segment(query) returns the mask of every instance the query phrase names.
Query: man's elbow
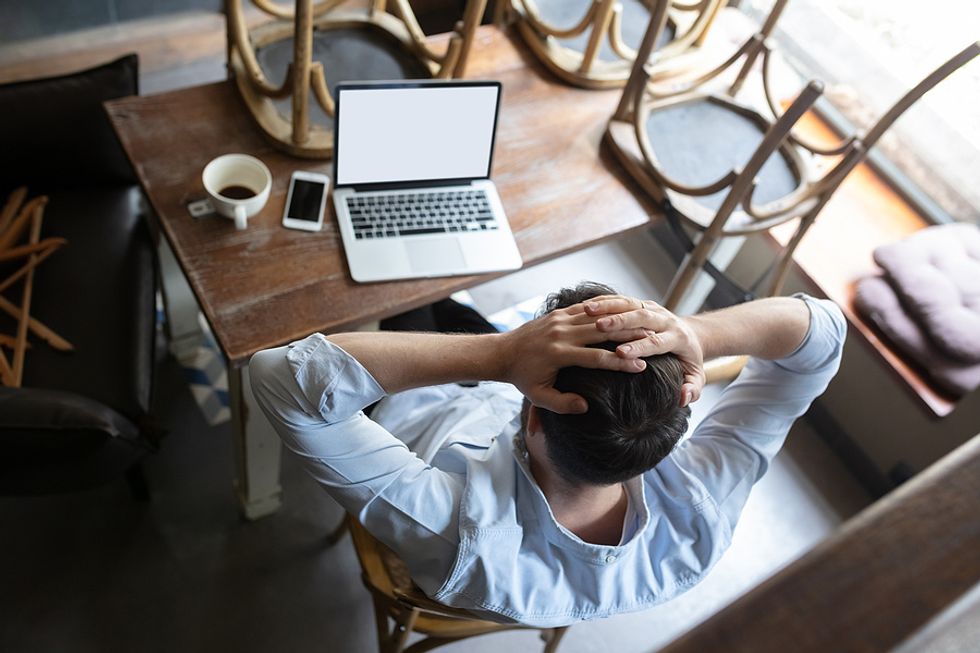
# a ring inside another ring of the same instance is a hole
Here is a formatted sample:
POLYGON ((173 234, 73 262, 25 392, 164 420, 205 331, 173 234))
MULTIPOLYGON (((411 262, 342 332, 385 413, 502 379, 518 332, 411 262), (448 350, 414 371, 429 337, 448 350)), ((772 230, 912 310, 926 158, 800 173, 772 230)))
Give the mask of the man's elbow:
POLYGON ((248 373, 252 391, 255 397, 261 401, 266 399, 271 391, 270 385, 275 378, 275 369, 278 363, 283 357, 274 349, 260 351, 253 355, 248 364, 248 373))
POLYGON ((288 422, 294 420, 296 411, 301 409, 298 403, 301 399, 298 387, 294 380, 285 354, 286 347, 260 351, 253 355, 248 365, 248 374, 252 392, 256 402, 269 419, 288 422))
POLYGON ((812 317, 811 330, 817 330, 815 337, 820 343, 819 351, 823 351, 822 355, 814 358, 812 365, 814 370, 826 371, 832 376, 839 368, 847 335, 848 322, 839 305, 829 299, 817 300, 814 310, 820 312, 812 317))
POLYGON ((835 371, 839 368, 843 355, 843 351, 847 336, 848 324, 847 320, 841 308, 835 303, 830 302, 829 311, 831 319, 831 330, 834 343, 833 352, 831 356, 833 366, 835 371))
POLYGON ((838 345, 838 349, 842 349, 846 339, 848 324, 847 320, 842 310, 838 304, 834 302, 830 302, 828 308, 828 313, 830 314, 834 332, 838 345))

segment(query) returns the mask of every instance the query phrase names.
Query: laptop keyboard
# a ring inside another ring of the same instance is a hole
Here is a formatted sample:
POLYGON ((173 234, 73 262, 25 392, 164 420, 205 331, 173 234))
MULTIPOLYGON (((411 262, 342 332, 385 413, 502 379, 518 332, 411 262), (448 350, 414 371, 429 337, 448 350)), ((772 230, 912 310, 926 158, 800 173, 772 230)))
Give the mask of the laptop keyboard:
POLYGON ((411 235, 434 234, 458 232, 478 232, 498 229, 498 224, 491 210, 489 201, 484 191, 479 190, 406 193, 405 194, 358 196, 347 198, 347 205, 357 239, 387 238, 411 235))

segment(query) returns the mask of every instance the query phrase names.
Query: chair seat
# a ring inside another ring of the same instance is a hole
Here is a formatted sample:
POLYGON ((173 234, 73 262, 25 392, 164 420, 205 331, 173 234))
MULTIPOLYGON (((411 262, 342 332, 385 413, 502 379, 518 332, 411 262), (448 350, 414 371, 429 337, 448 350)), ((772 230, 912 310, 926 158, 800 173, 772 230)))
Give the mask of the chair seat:
POLYGON ((500 623, 481 619, 465 610, 444 605, 431 599, 412 581, 408 567, 392 550, 375 538, 352 517, 347 516, 343 524, 328 540, 335 542, 345 527, 349 531, 362 569, 362 580, 373 595, 381 651, 426 651, 439 646, 470 637, 517 629, 540 630, 545 653, 554 653, 568 627, 538 629, 515 623, 500 623), (407 636, 413 632, 429 636, 405 649, 407 636), (388 623, 390 617, 396 624, 394 631, 389 632, 388 623))
MULTIPOLYGON (((646 123, 651 147, 658 161, 660 170, 674 181, 693 186, 702 186, 717 180, 730 170, 744 166, 752 156, 764 136, 765 128, 762 124, 709 97, 705 97, 698 100, 659 107, 650 112, 646 123)), ((800 185, 801 178, 784 152, 780 151, 765 162, 757 178, 759 182, 754 198, 754 204, 761 205, 788 195, 800 185)), ((727 193, 727 189, 714 194, 705 196, 686 196, 713 212, 718 209, 727 193)))
POLYGON ((354 519, 348 517, 347 524, 364 571, 365 580, 370 588, 401 604, 417 608, 420 612, 413 629, 424 634, 442 637, 459 637, 495 632, 509 627, 498 623, 482 620, 463 610, 440 604, 427 597, 412 579, 407 565, 396 553, 375 538, 354 519))
MULTIPOLYGON (((568 28, 578 23, 592 4, 592 0, 534 0, 541 20, 554 27, 568 28)), ((637 49, 643 37, 650 15, 649 9, 639 0, 620 0, 623 8, 622 21, 622 41, 631 48, 637 49)), ((563 46, 580 53, 585 51, 589 39, 590 29, 570 39, 560 39, 559 43, 563 46)), ((621 59, 611 50, 608 39, 603 38, 597 58, 603 61, 617 61, 621 59)), ((674 40, 675 26, 669 20, 657 43, 657 50, 674 40)))
MULTIPOLYGON (((361 27, 318 29, 313 32, 313 60, 323 64, 327 85, 331 95, 335 97, 335 88, 338 83, 351 80, 364 81, 432 78, 432 74, 423 62, 395 38, 383 30, 368 25, 361 27)), ((287 67, 293 58, 293 38, 286 38, 258 48, 256 54, 260 64, 272 82, 278 85, 284 80, 287 67)), ((310 118, 313 123, 328 129, 333 128, 333 118, 328 116, 316 101, 310 101, 310 118)), ((287 119, 292 113, 292 97, 276 100, 274 104, 281 115, 287 119)))
MULTIPOLYGON (((71 392, 102 403, 134 420, 148 412, 153 355, 155 280, 151 237, 138 212, 139 189, 129 186, 51 191, 44 212, 42 237, 65 237, 69 242, 36 269, 30 314, 74 345, 74 352, 58 352, 33 335, 25 359, 23 386, 71 392)), ((5 314, 0 314, 0 332, 13 333, 15 322, 5 314)), ((5 297, 18 304, 19 292, 5 292, 5 297)), ((30 188, 30 196, 40 195, 40 189, 30 188)))

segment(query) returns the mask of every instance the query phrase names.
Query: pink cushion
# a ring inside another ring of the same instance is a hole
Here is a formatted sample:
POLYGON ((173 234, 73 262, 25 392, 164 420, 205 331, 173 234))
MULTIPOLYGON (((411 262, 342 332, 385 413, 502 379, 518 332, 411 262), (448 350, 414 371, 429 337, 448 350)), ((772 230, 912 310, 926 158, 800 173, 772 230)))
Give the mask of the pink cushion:
POLYGON ((956 397, 969 393, 980 385, 980 363, 966 363, 952 359, 939 350, 904 310, 895 291, 884 277, 876 276, 863 279, 858 283, 854 307, 875 325, 897 348, 926 372, 939 388, 956 397))
POLYGON ((902 303, 938 349, 952 358, 966 362, 980 362, 980 228, 971 224, 951 224, 924 229, 899 242, 880 247, 874 253, 875 260, 886 272, 902 303))

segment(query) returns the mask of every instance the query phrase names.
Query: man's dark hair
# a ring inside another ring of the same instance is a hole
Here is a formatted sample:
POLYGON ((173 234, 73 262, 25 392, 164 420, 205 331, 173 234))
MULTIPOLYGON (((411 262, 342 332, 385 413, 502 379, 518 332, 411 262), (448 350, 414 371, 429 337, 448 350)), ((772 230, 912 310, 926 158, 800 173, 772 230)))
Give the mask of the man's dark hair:
MULTIPOLYGON (((642 372, 632 373, 571 367, 560 369, 554 386, 557 390, 580 394, 589 404, 585 414, 559 414, 538 408, 548 456, 562 478, 572 484, 608 485, 624 481, 646 472, 668 455, 687 429, 690 408, 680 406, 680 390, 683 380, 682 364, 673 354, 644 357, 647 365, 642 372)), ((566 288, 549 295, 542 310, 543 315, 604 294, 616 294, 614 290, 602 284, 583 282, 572 288, 566 288)), ((606 342, 594 346, 614 351, 618 343, 606 342)))

